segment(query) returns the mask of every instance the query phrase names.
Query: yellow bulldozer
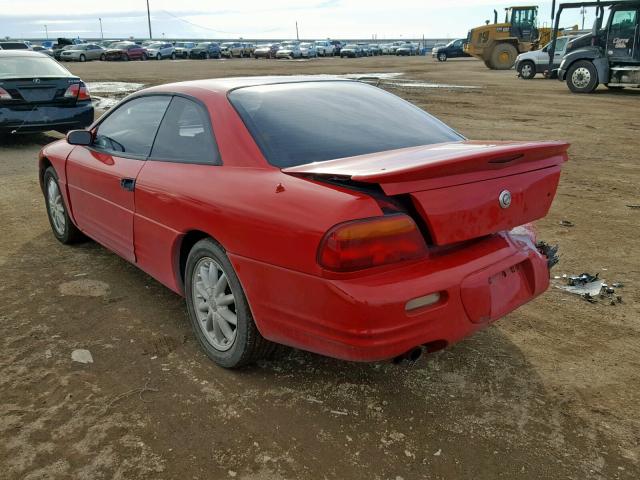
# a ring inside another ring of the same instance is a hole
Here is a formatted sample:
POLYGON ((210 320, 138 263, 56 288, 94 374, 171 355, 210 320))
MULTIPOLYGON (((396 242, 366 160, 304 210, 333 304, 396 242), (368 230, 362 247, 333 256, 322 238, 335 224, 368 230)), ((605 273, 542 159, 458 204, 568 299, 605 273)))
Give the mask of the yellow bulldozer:
POLYGON ((551 28, 542 27, 538 28, 537 24, 538 6, 516 6, 507 8, 504 23, 498 23, 498 12, 494 9, 494 22, 470 30, 464 48, 466 53, 482 60, 488 68, 499 70, 506 70, 512 68, 518 54, 536 49, 550 41, 551 28))

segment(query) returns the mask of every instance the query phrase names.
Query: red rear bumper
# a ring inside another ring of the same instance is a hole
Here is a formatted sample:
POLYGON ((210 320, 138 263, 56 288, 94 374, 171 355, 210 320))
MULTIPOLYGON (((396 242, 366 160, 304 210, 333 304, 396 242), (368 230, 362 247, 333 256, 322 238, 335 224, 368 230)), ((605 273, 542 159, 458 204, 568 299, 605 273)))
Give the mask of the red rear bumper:
POLYGON ((545 291, 549 284, 546 258, 537 251, 531 236, 505 233, 485 239, 450 252, 436 255, 425 261, 392 270, 345 280, 327 279, 277 267, 246 258, 230 255, 248 298, 257 326, 264 337, 275 342, 346 360, 373 361, 396 357, 419 345, 430 343, 451 344, 498 319, 545 291), (440 301, 431 306, 407 312, 405 308, 408 301, 436 292, 440 292, 440 301))

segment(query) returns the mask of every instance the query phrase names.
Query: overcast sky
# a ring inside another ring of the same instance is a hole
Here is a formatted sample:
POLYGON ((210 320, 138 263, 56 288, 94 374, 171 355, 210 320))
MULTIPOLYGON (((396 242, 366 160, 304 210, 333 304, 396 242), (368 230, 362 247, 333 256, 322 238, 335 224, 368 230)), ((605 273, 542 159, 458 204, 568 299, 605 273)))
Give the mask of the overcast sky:
MULTIPOLYGON (((505 6, 535 4, 535 0, 505 2, 486 0, 403 0, 399 1, 357 0, 262 0, 237 0, 224 2, 209 0, 150 0, 153 37, 161 38, 163 33, 168 38, 295 38, 295 21, 299 24, 300 38, 370 38, 375 34, 379 40, 386 38, 441 38, 464 37, 469 29, 493 17, 493 8, 497 8, 502 16, 505 6)), ((102 18, 104 38, 148 37, 146 0, 0 0, 0 36, 15 38, 45 38, 45 24, 50 38, 61 36, 95 38, 100 38, 100 27, 98 18, 102 18)), ((536 2, 541 6, 540 23, 550 23, 551 1, 536 2)), ((579 15, 567 15, 565 25, 579 21, 579 15)))

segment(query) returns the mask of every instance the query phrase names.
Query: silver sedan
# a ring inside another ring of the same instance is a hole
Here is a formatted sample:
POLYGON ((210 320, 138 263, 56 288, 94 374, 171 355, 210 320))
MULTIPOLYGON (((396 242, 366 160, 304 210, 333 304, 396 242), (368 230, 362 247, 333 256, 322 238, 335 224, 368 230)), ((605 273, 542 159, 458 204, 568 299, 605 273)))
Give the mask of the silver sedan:
POLYGON ((63 50, 60 58, 64 61, 75 61, 86 62, 84 61, 103 59, 104 48, 96 44, 80 44, 71 48, 63 50))

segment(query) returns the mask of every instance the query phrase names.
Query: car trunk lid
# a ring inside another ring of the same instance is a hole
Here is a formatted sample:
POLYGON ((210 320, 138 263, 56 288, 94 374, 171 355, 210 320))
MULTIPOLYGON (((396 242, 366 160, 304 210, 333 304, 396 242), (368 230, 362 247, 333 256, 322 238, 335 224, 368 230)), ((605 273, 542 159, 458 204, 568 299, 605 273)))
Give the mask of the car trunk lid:
POLYGON ((13 79, 4 79, 0 82, 0 86, 12 96, 11 100, 3 102, 3 104, 15 105, 22 104, 40 104, 63 103, 75 103, 75 97, 65 97, 65 93, 71 84, 80 83, 80 79, 73 77, 58 77, 56 78, 35 78, 13 79))
POLYGON ((561 165, 566 161, 569 144, 562 142, 484 142, 464 141, 421 146, 315 163, 282 169, 285 173, 321 179, 334 179, 369 184, 376 184, 389 196, 409 197, 428 229, 434 244, 445 245, 479 237, 518 226, 543 217, 548 212, 558 184, 561 165))

